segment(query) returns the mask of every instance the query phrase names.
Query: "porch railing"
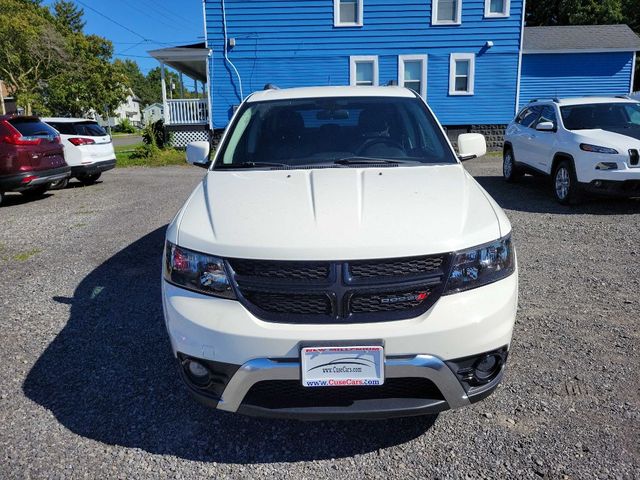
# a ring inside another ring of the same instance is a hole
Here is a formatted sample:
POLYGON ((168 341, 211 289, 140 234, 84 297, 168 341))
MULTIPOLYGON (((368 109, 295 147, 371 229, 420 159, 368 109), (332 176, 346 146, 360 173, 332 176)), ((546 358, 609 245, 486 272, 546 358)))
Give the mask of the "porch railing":
POLYGON ((168 118, 166 119, 168 125, 199 125, 208 123, 208 105, 206 99, 173 99, 167 101, 168 118))

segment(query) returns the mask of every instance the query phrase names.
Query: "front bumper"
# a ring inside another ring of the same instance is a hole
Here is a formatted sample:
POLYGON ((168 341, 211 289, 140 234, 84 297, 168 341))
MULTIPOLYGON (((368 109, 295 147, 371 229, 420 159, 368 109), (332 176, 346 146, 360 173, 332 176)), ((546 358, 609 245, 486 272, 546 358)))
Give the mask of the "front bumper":
POLYGON ((69 166, 66 166, 57 168, 39 171, 29 171, 16 174, 0 176, 0 191, 6 192, 9 191, 23 191, 33 187, 65 179, 71 175, 71 170, 69 166), (29 178, 31 179, 25 182, 29 178))
POLYGON ((113 159, 86 164, 71 167, 71 175, 75 177, 91 175, 104 172, 115 168, 116 164, 116 158, 113 159))
POLYGON ((385 385, 378 387, 346 387, 306 388, 301 386, 300 378, 301 362, 284 359, 254 359, 241 366, 202 361, 212 373, 210 388, 206 389, 200 388, 190 380, 185 368, 180 369, 182 377, 190 392, 199 402, 213 408, 253 416, 307 420, 340 419, 377 419, 434 414, 450 409, 463 407, 484 399, 494 391, 502 380, 506 363, 506 348, 501 350, 504 360, 495 376, 485 384, 470 388, 456 376, 456 362, 445 362, 431 355, 416 355, 385 359, 385 385), (403 382, 405 391, 411 388, 412 396, 400 392, 398 385, 403 382), (377 392, 382 392, 381 398, 376 398, 377 392))
POLYGON ((634 180, 608 180, 598 179, 588 183, 584 183, 580 184, 581 189, 589 193, 605 196, 618 197, 640 197, 640 179, 634 180))
POLYGON ((423 315, 409 320, 364 324, 310 325, 270 323, 258 319, 236 301, 205 296, 176 287, 163 280, 163 305, 166 323, 174 354, 180 358, 188 357, 225 365, 224 373, 216 382, 225 388, 208 396, 191 385, 192 392, 201 400, 220 409, 250 414, 306 418, 394 416, 429 413, 467 405, 480 395, 488 395, 499 383, 501 375, 480 390, 466 387, 449 366, 448 362, 504 348, 510 344, 516 314, 518 281, 517 268, 515 273, 504 280, 472 290, 442 297, 423 315), (431 382, 439 393, 432 398, 426 395, 418 401, 405 398, 399 403, 368 401, 350 409, 331 407, 280 409, 268 409, 243 402, 253 386, 266 381, 290 381, 282 386, 293 388, 300 383, 300 348, 315 343, 365 345, 369 342, 384 345, 386 359, 385 378, 416 378, 431 382))

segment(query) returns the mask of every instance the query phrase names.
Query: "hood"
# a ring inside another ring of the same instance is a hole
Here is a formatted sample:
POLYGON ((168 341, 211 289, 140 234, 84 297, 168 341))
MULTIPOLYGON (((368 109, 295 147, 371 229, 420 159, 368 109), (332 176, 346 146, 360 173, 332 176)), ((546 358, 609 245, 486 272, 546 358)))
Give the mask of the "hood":
POLYGON ((210 171, 196 189, 183 209, 179 222, 177 242, 183 247, 224 257, 281 260, 336 260, 404 257, 455 251, 495 240, 511 230, 505 216, 461 165, 378 168, 351 168, 300 170, 236 171, 210 171))
POLYGON ((631 148, 640 148, 640 128, 616 128, 613 127, 605 129, 597 129, 574 131, 581 139, 582 143, 596 143, 600 146, 614 148, 619 151, 624 152, 631 148))

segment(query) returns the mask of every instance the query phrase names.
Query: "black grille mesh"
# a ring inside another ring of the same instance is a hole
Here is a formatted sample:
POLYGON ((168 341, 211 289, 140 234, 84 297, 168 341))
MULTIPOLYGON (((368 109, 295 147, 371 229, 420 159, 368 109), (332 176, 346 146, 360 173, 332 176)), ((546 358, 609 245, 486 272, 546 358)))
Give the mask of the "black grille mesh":
POLYGON ((299 381, 293 380, 266 381, 255 384, 249 391, 244 399, 243 404, 270 409, 288 408, 331 407, 348 407, 361 400, 404 399, 426 399, 443 400, 442 394, 433 383, 423 378, 388 378, 382 386, 341 387, 319 387, 313 388, 303 387, 299 381))
POLYGON ((262 292, 244 292, 245 298, 263 310, 274 313, 300 315, 329 315, 332 311, 332 306, 330 298, 325 295, 301 294, 285 294, 262 292))
POLYGON ((435 256, 431 257, 425 257, 395 260, 381 260, 362 262, 352 262, 349 266, 351 276, 355 279, 361 278, 388 277, 397 277, 418 275, 431 273, 438 270, 442 265, 444 260, 442 256, 435 256))
POLYGON ((419 307, 422 303, 426 301, 430 293, 429 287, 424 289, 389 293, 360 293, 353 296, 350 302, 350 311, 353 313, 368 313, 383 312, 402 311, 419 307))
POLYGON ((228 259, 232 272, 243 304, 263 320, 285 323, 311 323, 318 324, 379 322, 406 319, 426 311, 441 295, 449 266, 451 255, 444 254, 421 257, 344 262, 304 262, 228 259))
POLYGON ((252 260, 239 260, 237 259, 228 261, 236 274, 243 276, 251 276, 261 278, 271 278, 293 280, 314 280, 325 279, 329 276, 330 270, 330 263, 324 263, 281 262, 270 261, 252 260))

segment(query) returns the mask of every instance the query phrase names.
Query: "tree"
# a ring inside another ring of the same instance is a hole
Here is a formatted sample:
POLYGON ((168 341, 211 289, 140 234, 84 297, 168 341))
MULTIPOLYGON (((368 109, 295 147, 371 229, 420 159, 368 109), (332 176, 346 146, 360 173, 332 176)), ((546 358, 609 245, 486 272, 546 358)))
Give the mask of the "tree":
POLYGON ((15 94, 18 103, 26 107, 27 113, 31 113, 33 106, 40 104, 44 86, 63 71, 65 63, 69 58, 65 40, 50 21, 47 10, 35 3, 24 0, 0 0, 0 76, 15 89, 15 94))
POLYGON ((101 37, 93 35, 72 34, 69 39, 70 45, 74 53, 73 60, 65 72, 53 79, 48 85, 45 103, 47 109, 59 115, 83 116, 93 110, 105 117, 109 110, 114 111, 129 93, 129 81, 122 67, 110 61, 113 51, 112 43, 101 37))
POLYGON ((56 0, 51 10, 40 5, 39 0, 0 0, 0 77, 14 88, 18 104, 25 107, 27 114, 36 111, 41 114, 75 115, 80 116, 95 111, 104 114, 107 109, 114 110, 128 95, 128 79, 120 67, 112 63, 113 45, 107 39, 94 35, 85 35, 82 31, 84 25, 83 12, 70 1, 56 0))
POLYGON ((65 0, 56 0, 52 6, 56 22, 60 28, 71 33, 78 33, 82 32, 86 23, 83 19, 84 13, 83 9, 78 8, 74 2, 65 0))
MULTIPOLYGON (((161 75, 161 71, 159 67, 151 69, 146 76, 141 72, 137 63, 132 60, 128 59, 126 60, 116 60, 115 63, 123 68, 125 73, 134 92, 140 99, 143 106, 162 101, 161 75)), ((173 83, 178 90, 175 93, 182 96, 181 92, 184 88, 184 98, 196 98, 195 93, 180 84, 180 77, 176 72, 166 69, 166 79, 167 89, 173 83)))

